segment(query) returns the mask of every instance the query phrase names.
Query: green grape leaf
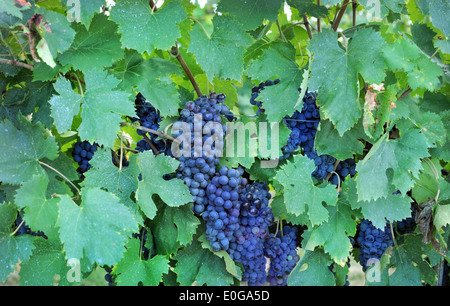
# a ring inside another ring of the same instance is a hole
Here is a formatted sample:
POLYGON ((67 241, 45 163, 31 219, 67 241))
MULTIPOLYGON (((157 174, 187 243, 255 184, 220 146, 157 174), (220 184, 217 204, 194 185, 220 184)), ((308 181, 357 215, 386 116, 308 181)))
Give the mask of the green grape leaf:
POLYGON ((54 286, 54 276, 59 274, 60 278, 59 284, 61 285, 67 282, 67 274, 70 269, 66 260, 62 244, 57 240, 36 239, 34 243, 35 248, 30 259, 26 262, 21 264, 21 268, 19 273, 20 279, 20 284, 23 286, 54 286))
POLYGON ((403 70, 407 75, 407 79, 410 86, 413 90, 420 88, 427 89, 432 92, 440 82, 438 78, 442 74, 442 70, 437 64, 432 62, 414 43, 404 38, 401 38, 396 40, 393 44, 386 45, 383 49, 383 56, 388 67, 392 70, 403 70))
POLYGON ((67 7, 67 13, 68 17, 72 18, 75 20, 80 22, 87 27, 89 27, 91 22, 94 17, 94 14, 100 12, 102 5, 106 5, 105 0, 81 0, 75 1, 63 0, 64 7, 67 7), (69 7, 68 4, 72 4, 69 7))
POLYGON ((138 203, 142 210, 148 218, 152 219, 155 217, 157 208, 152 197, 156 194, 160 197, 163 202, 172 207, 177 207, 183 205, 192 201, 192 197, 187 186, 186 186, 182 180, 176 179, 169 180, 167 181, 163 179, 163 175, 172 173, 178 168, 179 162, 171 157, 160 155, 155 157, 151 151, 146 151, 141 153, 138 163, 142 178, 139 182, 136 197, 138 203))
POLYGON ((113 164, 110 150, 99 148, 95 153, 93 158, 89 162, 93 167, 85 173, 84 186, 90 188, 99 187, 119 197, 122 203, 126 205, 132 210, 136 211, 137 207, 135 203, 132 199, 132 194, 137 191, 138 183, 139 169, 137 165, 137 155, 132 155, 130 159, 128 167, 123 167, 121 170, 113 164))
POLYGON ((357 163, 356 169, 358 173, 357 180, 358 201, 367 201, 376 200, 380 198, 386 198, 389 194, 389 186, 387 170, 392 168, 393 174, 391 183, 404 195, 414 184, 413 177, 417 177, 419 172, 422 168, 420 159, 429 156, 428 149, 430 145, 425 136, 416 129, 411 129, 406 131, 397 139, 387 139, 387 134, 380 138, 373 146, 365 158, 357 163))
POLYGON ((233 276, 227 270, 225 261, 221 258, 209 250, 202 247, 200 242, 194 241, 183 249, 178 252, 176 256, 172 257, 178 262, 173 270, 177 275, 177 280, 181 286, 191 286, 196 281, 201 286, 206 284, 210 286, 227 286, 234 283, 233 276))
POLYGON ((82 107, 81 114, 82 121, 78 131, 82 140, 87 140, 92 143, 96 142, 100 145, 105 145, 112 148, 117 134, 120 129, 121 116, 124 115, 134 116, 135 112, 134 106, 128 98, 130 94, 120 91, 114 89, 120 81, 109 75, 104 71, 91 70, 85 75, 86 89, 82 95, 77 94, 70 90, 70 84, 66 80, 59 78, 55 85, 55 88, 59 94, 52 97, 50 101, 52 108, 52 117, 57 119, 55 125, 60 133, 67 131, 70 127, 73 120, 73 116, 79 112, 79 108, 82 107), (103 120, 98 120, 100 115, 103 120))
POLYGON ((0 122, 0 180, 4 183, 19 184, 25 181, 33 175, 46 174, 39 163, 40 159, 47 158, 54 161, 58 156, 58 148, 54 137, 50 137, 46 134, 45 130, 40 122, 33 124, 24 117, 19 114, 17 118, 17 126, 21 126, 18 130, 10 121, 0 122))
MULTIPOLYGON (((317 1, 311 0, 288 0, 287 2, 290 6, 295 8, 298 10, 300 18, 301 16, 302 18, 304 14, 318 18, 322 18, 327 17, 328 11, 328 10, 325 6, 317 4, 317 1)), ((322 0, 322 4, 326 4, 323 2, 322 0)))
MULTIPOLYGON (((43 15, 43 19, 37 27, 37 29, 43 40, 38 44, 38 47, 44 45, 47 47, 50 54, 53 59, 57 59, 58 53, 62 53, 67 50, 70 46, 75 36, 75 31, 71 27, 71 23, 67 19, 65 15, 52 11, 46 9, 41 7, 37 9, 37 13, 43 15)), ((46 62, 49 66, 54 67, 56 65, 50 65, 47 60, 46 62)), ((38 50, 39 53, 39 47, 38 50)))
POLYGON ((170 2, 161 9, 153 12, 147 0, 124 0, 118 2, 112 8, 110 18, 118 24, 120 32, 122 36, 122 46, 127 48, 134 49, 141 53, 147 52, 150 53, 156 48, 166 50, 170 49, 181 35, 178 24, 186 18, 186 13, 180 2, 170 2), (135 23, 139 19, 139 26, 135 23))
POLYGON ((120 36, 117 32, 117 24, 109 20, 107 16, 102 14, 97 14, 92 20, 88 31, 84 26, 79 24, 74 27, 77 32, 70 48, 58 57, 58 61, 63 65, 73 65, 74 68, 83 71, 88 71, 92 69, 101 70, 103 67, 110 66, 114 61, 123 58, 123 51, 121 48, 120 36))
POLYGON ((322 203, 325 202, 327 206, 336 205, 337 199, 337 193, 334 185, 327 185, 321 188, 314 185, 311 173, 316 169, 313 161, 302 155, 295 155, 292 162, 288 161, 287 164, 281 166, 274 179, 279 182, 283 187, 286 207, 288 213, 292 213, 298 216, 307 211, 312 225, 318 225, 329 219, 329 213, 322 203))
POLYGON ((317 104, 321 107, 321 113, 335 125, 340 136, 356 124, 361 117, 361 108, 358 99, 360 85, 358 79, 358 74, 362 75, 368 84, 382 82, 385 76, 385 64, 381 52, 382 48, 386 44, 380 34, 369 28, 356 31, 347 46, 341 47, 337 40, 337 33, 327 29, 315 35, 308 49, 315 55, 311 65, 311 75, 309 83, 310 90, 318 90, 319 92, 317 104))
POLYGON ((140 255, 141 247, 139 239, 130 239, 127 244, 127 249, 122 258, 113 269, 113 274, 117 275, 115 280, 119 286, 136 286, 140 284, 144 286, 157 286, 162 280, 162 275, 168 273, 169 269, 169 260, 164 255, 157 255, 145 261, 140 255))
POLYGON ((118 198, 112 194, 97 188, 83 188, 81 191, 82 202, 80 206, 76 205, 68 195, 61 195, 59 215, 57 223, 60 228, 60 236, 61 240, 64 244, 64 249, 66 253, 66 258, 74 258, 81 259, 84 255, 92 263, 96 262, 101 265, 113 265, 120 260, 125 250, 124 245, 124 239, 138 231, 138 227, 137 222, 133 214, 125 206, 120 203, 118 198))
POLYGON ((348 236, 354 236, 356 232, 356 221, 351 217, 353 214, 352 210, 348 204, 341 201, 339 201, 336 206, 328 206, 327 208, 330 218, 322 224, 310 229, 309 238, 304 240, 302 244, 304 249, 311 251, 314 251, 315 247, 323 245, 325 252, 329 254, 334 261, 343 265, 344 265, 347 260, 352 247, 348 236))
POLYGON ((364 218, 370 220, 375 227, 382 229, 386 226, 386 220, 391 222, 398 221, 411 217, 411 203, 414 201, 407 195, 403 196, 400 194, 390 194, 385 197, 379 198, 375 200, 365 201, 360 201, 352 203, 352 208, 361 208, 361 211, 364 216, 364 218))
POLYGON ((47 198, 47 189, 49 182, 47 175, 36 175, 31 177, 31 179, 24 182, 20 188, 16 192, 15 199, 15 203, 20 209, 24 209, 24 214, 23 218, 28 226, 34 231, 42 231, 50 239, 58 237, 58 230, 56 227, 56 222, 58 215, 58 210, 59 198, 47 198))
POLYGON ((295 55, 295 48, 291 44, 282 42, 272 43, 270 48, 263 51, 262 56, 256 60, 249 66, 245 72, 250 78, 262 81, 279 78, 281 82, 274 86, 267 86, 259 95, 257 100, 262 101, 264 109, 268 119, 273 122, 279 122, 287 115, 292 115, 295 108, 302 107, 301 98, 297 89, 302 85, 304 69, 300 68, 296 62, 295 55))
POLYGON ((213 81, 214 77, 222 78, 224 79, 229 78, 235 80, 241 81, 244 66, 243 57, 247 47, 252 43, 252 39, 250 35, 244 31, 240 23, 236 22, 232 17, 224 15, 215 15, 212 21, 215 29, 211 35, 207 34, 201 26, 197 24, 193 26, 191 33, 191 40, 188 51, 194 54, 199 64, 205 71, 209 81, 213 81))
POLYGON ((9 203, 0 203, 0 282, 4 282, 9 274, 13 272, 15 266, 19 261, 26 262, 29 258, 34 248, 33 241, 36 237, 29 235, 15 236, 10 236, 13 230, 13 226, 17 216, 17 211, 14 205, 9 203))
MULTIPOLYGON (((5 0, 0 3, 0 12, 3 12, 7 14, 18 18, 22 18, 23 16, 22 12, 21 11, 25 8, 20 8, 15 5, 16 0, 5 0)), ((27 8, 29 7, 24 7, 27 8)))
POLYGON ((176 253, 180 246, 189 244, 192 240, 197 228, 200 223, 197 217, 194 215, 190 205, 184 205, 180 207, 170 207, 159 201, 158 204, 158 211, 156 216, 151 224, 151 227, 154 239, 154 243, 159 254, 169 254, 176 253))
POLYGON ((333 262, 329 256, 323 252, 324 251, 319 249, 313 252, 307 250, 303 256, 289 275, 287 282, 288 286, 335 286, 335 278, 329 267, 333 262))
POLYGON ((116 63, 111 70, 115 77, 121 80, 117 88, 126 92, 130 90, 130 88, 137 87, 137 90, 156 108, 160 111, 162 117, 169 116, 178 115, 178 108, 179 100, 176 85, 170 79, 170 75, 175 73, 180 74, 178 66, 171 62, 157 57, 152 57, 149 59, 144 59, 142 55, 133 50, 126 50, 124 59, 116 63))
POLYGON ((359 140, 364 138, 362 124, 358 124, 340 136, 335 127, 329 120, 321 120, 316 135, 314 145, 318 155, 328 154, 340 160, 344 160, 348 158, 352 158, 355 154, 363 154, 364 144, 359 140), (329 140, 333 138, 333 142, 329 140))
POLYGON ((246 1, 234 0, 221 0, 218 5, 217 10, 223 13, 228 13, 234 17, 242 24, 245 30, 250 30, 254 29, 260 25, 266 19, 272 21, 276 21, 278 15, 278 11, 281 7, 284 1, 278 0, 269 1, 263 0, 246 1))

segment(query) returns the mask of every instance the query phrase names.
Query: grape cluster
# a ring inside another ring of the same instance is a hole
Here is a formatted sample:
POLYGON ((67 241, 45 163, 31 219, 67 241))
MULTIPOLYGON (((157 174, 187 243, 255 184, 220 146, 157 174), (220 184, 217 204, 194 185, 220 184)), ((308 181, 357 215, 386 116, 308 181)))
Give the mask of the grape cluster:
POLYGON ((235 231, 228 250, 227 251, 234 261, 241 262, 244 267, 243 280, 248 282, 249 286, 257 285, 261 285, 266 282, 266 259, 264 255, 264 242, 268 235, 268 227, 273 221, 273 214, 271 208, 267 206, 271 197, 269 191, 269 187, 264 183, 255 183, 244 185, 240 194, 241 206, 239 220, 239 229, 235 231))
POLYGON ((208 199, 206 195, 206 189, 209 181, 216 174, 216 165, 220 162, 216 153, 216 148, 221 149, 223 145, 223 137, 226 131, 225 125, 221 123, 221 114, 230 120, 233 116, 229 108, 224 103, 226 99, 226 95, 213 92, 209 97, 202 95, 194 101, 190 101, 186 102, 185 107, 180 113, 180 121, 188 124, 190 129, 190 133, 185 134, 181 132, 175 134, 174 137, 185 142, 190 143, 190 148, 181 146, 181 155, 178 159, 180 164, 176 174, 177 178, 182 179, 188 187, 193 198, 194 204, 193 209, 195 213, 200 214, 204 211, 208 203, 208 199), (216 133, 216 128, 222 128, 223 134, 217 139, 212 138, 216 133), (201 127, 201 131, 194 130, 195 126, 201 127), (207 141, 209 145, 203 146, 207 141))
POLYGON ((84 173, 91 168, 92 168, 91 164, 89 162, 93 157, 99 146, 95 143, 91 144, 88 141, 84 140, 86 141, 76 143, 72 152, 72 156, 75 162, 77 162, 79 166, 77 170, 78 172, 82 174, 84 173))
POLYGON ((331 175, 330 182, 335 185, 338 186, 340 180, 341 184, 349 174, 352 177, 356 175, 356 163, 354 159, 350 158, 340 162, 337 167, 335 172, 338 173, 339 177, 335 174, 331 175))
POLYGON ((276 236, 272 233, 266 240, 264 244, 264 249, 265 255, 271 260, 267 279, 272 286, 287 286, 287 278, 299 260, 299 257, 296 251, 297 228, 288 226, 287 225, 283 227, 283 236, 281 236, 281 232, 278 232, 276 236))
POLYGON ((287 159, 290 155, 301 147, 304 149, 305 153, 310 159, 314 159, 313 155, 314 151, 314 142, 317 129, 320 119, 320 115, 319 110, 316 104, 316 93, 307 91, 303 98, 303 107, 301 111, 296 110, 292 116, 286 116, 283 120, 284 123, 291 131, 287 144, 282 149, 283 154, 282 159, 287 159))
POLYGON ((360 254, 359 258, 364 272, 370 265, 370 260, 373 259, 379 260, 385 251, 388 247, 393 245, 392 232, 388 222, 383 230, 379 229, 374 226, 370 220, 362 219, 359 225, 357 230, 357 234, 356 243, 360 250, 360 254))
POLYGON ((243 168, 233 169, 229 169, 225 166, 222 166, 219 171, 211 180, 208 184, 206 191, 207 197, 209 202, 206 210, 202 215, 203 219, 206 220, 206 237, 210 242, 213 251, 227 250, 234 233, 239 227, 240 204, 239 197, 239 192, 241 184, 241 177, 243 173, 243 168))
POLYGON ((16 219, 15 222, 16 227, 20 226, 20 227, 17 231, 16 235, 18 236, 25 235, 30 235, 38 237, 42 237, 46 239, 47 239, 47 236, 43 233, 45 232, 39 231, 35 232, 31 230, 29 226, 24 222, 20 214, 18 214, 16 219))
MULTIPOLYGON (((137 117, 132 118, 133 122, 139 121, 140 125, 143 127, 157 131, 160 127, 159 123, 160 123, 162 119, 159 112, 150 102, 146 101, 146 99, 141 93, 137 93, 135 100, 135 108, 137 117)), ((158 139, 157 135, 143 131, 138 129, 137 134, 145 137, 139 141, 138 141, 136 149, 140 152, 151 150, 158 151, 153 153, 157 154, 162 153, 166 155, 171 156, 170 144, 162 139, 158 139)))

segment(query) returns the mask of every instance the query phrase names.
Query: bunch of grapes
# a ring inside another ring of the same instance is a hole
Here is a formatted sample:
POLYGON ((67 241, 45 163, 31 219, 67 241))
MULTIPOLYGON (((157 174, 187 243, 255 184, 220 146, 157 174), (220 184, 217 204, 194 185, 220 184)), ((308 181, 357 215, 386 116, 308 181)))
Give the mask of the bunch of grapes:
MULTIPOLYGON (((137 93, 135 100, 135 106, 137 118, 136 117, 132 118, 133 122, 139 121, 140 125, 143 127, 157 131, 160 127, 159 123, 160 123, 162 119, 159 112, 150 102, 146 101, 146 99, 141 93, 137 93)), ((136 149, 140 152, 151 150, 156 154, 162 153, 171 157, 170 144, 162 139, 158 139, 157 135, 143 131, 138 129, 137 134, 145 137, 139 141, 138 141, 136 149)))
POLYGON ((213 251, 227 250, 234 233, 239 227, 240 204, 239 197, 239 191, 242 183, 241 178, 243 172, 243 168, 235 169, 229 169, 225 166, 222 166, 219 171, 211 180, 208 184, 206 191, 209 203, 206 210, 202 215, 203 219, 206 220, 206 237, 210 242, 213 251))
POLYGON ((331 175, 330 182, 335 185, 338 186, 340 180, 341 184, 349 174, 352 177, 356 175, 356 163, 354 159, 353 158, 349 158, 339 163, 335 171, 337 173, 338 173, 339 177, 335 174, 331 175))
POLYGON ((74 161, 78 163, 79 167, 78 167, 77 171, 82 174, 84 173, 91 168, 92 168, 91 164, 89 162, 93 157, 99 146, 95 143, 91 144, 88 141, 84 140, 86 141, 76 143, 72 152, 72 154, 74 161))
POLYGON ((264 244, 264 251, 266 256, 270 258, 271 261, 267 279, 272 286, 287 286, 287 278, 299 260, 299 257, 296 251, 297 228, 288 226, 287 225, 283 227, 283 237, 279 231, 277 235, 272 234, 266 240, 264 244))
POLYGON ((176 176, 184 181, 188 187, 193 198, 194 204, 193 208, 195 213, 200 214, 204 211, 208 203, 208 199, 206 195, 206 188, 210 179, 216 174, 216 166, 219 162, 218 154, 216 154, 216 146, 222 155, 223 140, 226 130, 225 125, 221 123, 221 114, 232 120, 233 115, 228 107, 224 103, 226 99, 226 95, 213 92, 209 97, 202 95, 194 101, 190 101, 186 102, 185 107, 180 113, 180 121, 188 124, 190 129, 190 133, 177 133, 173 136, 190 144, 190 148, 181 146, 181 155, 178 159, 180 163, 176 176), (221 128, 223 132, 217 139, 212 136, 216 134, 216 130, 221 128), (201 127, 200 131, 196 130, 195 127, 201 127), (209 145, 205 146, 206 141, 209 145))
POLYGON ((359 258, 364 272, 370 266, 372 260, 379 260, 385 251, 388 247, 393 245, 392 233, 389 222, 386 224, 384 230, 376 228, 370 220, 362 219, 359 225, 357 230, 357 234, 356 243, 360 250, 360 254, 359 258))
POLYGON ((267 206, 271 197, 269 191, 269 187, 264 183, 255 183, 251 184, 247 184, 242 190, 240 194, 241 206, 239 220, 239 229, 235 231, 228 250, 227 251, 232 259, 243 264, 244 267, 243 280, 248 282, 249 286, 256 285, 261 285, 266 282, 266 259, 264 255, 264 242, 268 235, 268 227, 273 221, 273 214, 271 208, 267 206))

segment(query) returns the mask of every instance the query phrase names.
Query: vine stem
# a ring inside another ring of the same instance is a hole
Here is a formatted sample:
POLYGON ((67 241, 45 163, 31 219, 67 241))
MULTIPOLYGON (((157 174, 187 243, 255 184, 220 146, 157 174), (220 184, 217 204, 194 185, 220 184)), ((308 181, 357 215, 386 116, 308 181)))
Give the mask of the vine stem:
POLYGON ((352 25, 355 26, 356 26, 356 12, 358 5, 357 1, 355 0, 353 0, 352 3, 352 25))
MULTIPOLYGON (((179 51, 178 46, 176 41, 175 43, 175 47, 174 45, 169 53, 169 54, 173 55, 179 62, 188 77, 194 88, 199 98, 202 94, 198 85, 194 78, 194 77, 179 51)), ((149 4, 152 10, 152 12, 156 12, 158 10, 154 1, 155 0, 149 0, 149 4)), ((194 18, 190 17, 186 17, 189 19, 196 21, 203 29, 208 38, 211 39, 209 35, 203 26, 199 21, 194 18)))
POLYGON ((346 9, 348 4, 349 4, 349 0, 344 0, 344 1, 341 8, 340 9, 333 24, 333 30, 336 31, 337 31, 338 27, 346 9))
POLYGON ((333 171, 332 171, 329 173, 327 175, 325 179, 326 181, 330 181, 329 180, 333 174, 333 173, 337 173, 335 172, 340 162, 340 160, 336 160, 336 162, 335 162, 333 171))
MULTIPOLYGON (((321 18, 317 18, 317 30, 319 34, 321 31, 321 18)), ((317 0, 317 6, 320 6, 321 4, 321 0, 317 0)))
POLYGON ((144 127, 135 125, 131 123, 127 122, 121 122, 121 126, 129 126, 137 129, 142 130, 146 132, 151 133, 165 139, 169 139, 170 140, 177 143, 179 143, 181 142, 177 139, 165 133, 144 127))
POLYGON ((80 193, 80 189, 70 180, 64 175, 59 171, 51 166, 41 161, 38 161, 40 164, 52 170, 62 177, 63 178, 69 183, 76 189, 78 193, 80 193))
POLYGON ((0 63, 9 65, 14 66, 22 67, 31 70, 33 70, 34 66, 32 65, 17 61, 13 60, 11 60, 0 58, 0 63))
POLYGON ((305 13, 303 16, 303 21, 305 25, 305 27, 307 31, 308 35, 311 41, 313 38, 310 26, 310 24, 306 15, 305 13))
POLYGON ((279 23, 279 21, 277 17, 276 22, 280 35, 281 39, 285 42, 287 41, 286 36, 285 38, 284 32, 283 32, 279 23))
POLYGON ((10 234, 9 236, 14 236, 18 231, 23 224, 24 222, 24 220, 22 220, 22 221, 15 230, 11 233, 10 234))
POLYGON ((399 247, 396 241, 393 227, 392 222, 389 222, 389 223, 391 230, 391 235, 393 239, 394 245, 397 247, 395 248, 399 248, 399 247))
POLYGON ((184 59, 180 53, 178 48, 177 43, 172 48, 170 54, 174 56, 179 62, 188 77, 196 92, 199 98, 202 94, 202 93, 192 73, 186 63, 184 59))

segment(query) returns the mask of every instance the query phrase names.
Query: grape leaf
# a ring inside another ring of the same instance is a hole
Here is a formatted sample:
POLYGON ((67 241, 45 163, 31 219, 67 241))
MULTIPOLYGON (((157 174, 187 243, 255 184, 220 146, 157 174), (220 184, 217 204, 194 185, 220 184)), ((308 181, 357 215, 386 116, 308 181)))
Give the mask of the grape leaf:
POLYGON ((419 172, 422 168, 420 159, 429 156, 428 149, 430 145, 425 136, 416 129, 411 129, 406 131, 397 139, 387 139, 387 134, 379 139, 373 146, 364 159, 358 162, 356 168, 358 175, 356 179, 359 201, 367 201, 376 200, 382 197, 386 198, 389 194, 389 186, 388 177, 386 172, 389 168, 393 170, 392 184, 404 195, 414 184, 413 177, 417 177, 419 172))
POLYGON ((136 50, 143 54, 146 50, 150 54, 155 48, 165 50, 170 49, 181 35, 177 24, 183 21, 186 17, 186 13, 179 2, 170 2, 161 9, 153 12, 147 0, 125 0, 119 1, 112 8, 110 18, 118 24, 120 32, 122 36, 122 46, 136 50), (139 20, 139 25, 136 24, 139 20))
POLYGON ((245 52, 245 48, 252 43, 252 37, 243 30, 241 24, 235 21, 232 17, 224 15, 215 15, 212 21, 214 26, 214 30, 212 34, 205 33, 204 29, 198 24, 194 25, 192 31, 190 32, 191 40, 188 51, 194 54, 198 62, 205 71, 209 81, 213 81, 214 77, 222 78, 224 79, 229 78, 235 80, 241 81, 244 66, 243 57, 245 52))
POLYGON ((315 247, 323 245, 325 252, 329 254, 334 261, 343 265, 344 265, 348 258, 352 246, 349 239, 349 236, 354 236, 356 232, 356 221, 352 218, 353 212, 349 205, 341 201, 339 201, 336 206, 328 206, 327 208, 330 217, 326 222, 313 228, 309 229, 308 239, 303 241, 303 248, 310 251, 314 251, 315 247))
POLYGON ((337 199, 337 193, 334 185, 327 185, 321 188, 315 186, 310 174, 316 169, 313 161, 302 155, 295 155, 292 162, 288 161, 287 164, 281 166, 275 177, 275 178, 284 188, 285 203, 288 213, 292 213, 298 216, 307 211, 312 225, 318 225, 328 220, 329 216, 328 211, 321 202, 325 202, 327 206, 332 205, 336 205, 337 199))
MULTIPOLYGON (((43 42, 47 46, 50 52, 53 59, 57 58, 58 53, 62 53, 67 50, 70 46, 73 40, 75 35, 75 31, 71 28, 70 23, 67 19, 65 15, 39 7, 36 13, 43 15, 43 19, 37 27, 37 29, 43 40, 39 43, 42 47, 43 42)), ((50 65, 48 61, 47 63, 52 67, 55 65, 50 65)))
POLYGON ((95 153, 93 158, 89 162, 93 167, 83 175, 85 176, 84 183, 84 187, 99 187, 119 197, 122 203, 128 206, 132 211, 136 211, 137 207, 135 203, 132 199, 132 194, 136 191, 138 184, 139 169, 137 166, 137 155, 132 155, 130 159, 128 167, 123 167, 121 170, 113 164, 110 150, 104 149, 98 149, 95 153))
POLYGON ((329 267, 333 262, 329 256, 323 252, 324 251, 319 249, 313 252, 311 251, 306 251, 288 277, 288 286, 335 286, 335 278, 332 272, 329 267))
POLYGON ((59 216, 57 223, 60 228, 60 238, 63 243, 67 259, 72 258, 82 259, 84 255, 92 263, 96 262, 101 265, 113 265, 120 260, 125 250, 124 245, 124 239, 128 237, 133 233, 138 231, 137 221, 132 213, 124 206, 119 201, 117 197, 96 187, 97 188, 83 188, 81 191, 82 202, 80 206, 76 205, 71 198, 66 195, 61 196, 59 216))
MULTIPOLYGON (((312 0, 289 0, 287 1, 288 5, 297 9, 301 18, 305 14, 315 17, 319 18, 323 18, 327 16, 328 12, 327 8, 326 7, 322 5, 318 5, 316 1, 312 0)), ((323 1, 322 4, 324 4, 323 1)))
POLYGON ((14 266, 18 263, 19 259, 23 262, 26 262, 29 258, 34 248, 33 241, 35 237, 30 235, 14 236, 10 236, 13 229, 14 221, 16 220, 17 214, 16 208, 12 204, 6 203, 0 203, 0 282, 4 282, 9 274, 13 272, 14 266))
POLYGON ((107 5, 104 0, 79 0, 75 1, 63 0, 64 7, 67 7, 67 15, 75 19, 79 16, 79 21, 87 27, 89 27, 92 20, 94 16, 94 14, 100 12, 102 5, 107 5), (69 7, 68 4, 73 4, 69 7))
POLYGON ((55 141, 54 137, 50 137, 46 134, 45 130, 40 122, 33 124, 20 114, 17 116, 17 126, 21 126, 18 130, 10 121, 0 122, 0 180, 4 183, 19 184, 25 181, 34 174, 46 174, 39 163, 41 159, 46 158, 53 160, 58 157, 58 147, 55 141))
POLYGON ((266 87, 259 95, 257 100, 262 101, 264 109, 268 119, 273 122, 280 122, 282 118, 287 115, 291 115, 297 106, 301 108, 303 104, 297 105, 301 99, 298 90, 303 80, 304 69, 300 68, 296 62, 295 55, 295 49, 290 43, 278 42, 272 43, 270 48, 263 51, 262 56, 256 60, 249 66, 245 72, 250 78, 262 81, 269 79, 279 78, 281 82, 274 86, 266 87))
POLYGON ((19 273, 20 279, 20 284, 26 286, 54 286, 54 276, 59 274, 60 278, 59 284, 61 285, 67 282, 66 276, 71 267, 67 265, 62 245, 58 240, 35 239, 35 248, 30 259, 26 262, 21 264, 21 268, 19 273))
POLYGON ((358 122, 361 115, 361 110, 358 99, 359 89, 358 74, 362 75, 367 84, 383 82, 385 65, 381 52, 382 48, 386 44, 380 34, 369 28, 356 31, 347 46, 342 47, 338 44, 336 32, 326 29, 315 35, 308 49, 315 55, 311 65, 311 76, 309 86, 310 90, 319 90, 317 103, 321 108, 321 114, 325 114, 325 119, 330 119, 341 136, 358 122))
POLYGON ((196 281, 200 286, 206 284, 210 286, 226 286, 233 283, 233 277, 226 269, 226 265, 223 259, 217 256, 209 250, 202 247, 199 241, 194 241, 184 249, 180 250, 174 258, 178 262, 173 270, 177 275, 177 280, 181 286, 191 286, 196 281))
POLYGON ((284 1, 278 0, 274 0, 270 1, 262 0, 245 1, 235 0, 221 0, 218 5, 217 10, 223 13, 228 13, 234 17, 242 24, 245 30, 251 30, 257 27, 266 19, 271 21, 275 21, 277 19, 278 11, 281 7, 284 1))
POLYGON ((77 32, 70 48, 58 57, 58 61, 63 65, 73 65, 74 68, 83 71, 88 71, 92 69, 101 70, 103 67, 110 66, 114 61, 123 58, 123 51, 121 48, 120 36, 117 32, 117 24, 109 20, 107 16, 102 14, 97 14, 92 20, 88 30, 82 25, 73 25, 77 32))
POLYGON ((82 121, 78 131, 82 140, 87 140, 92 143, 96 142, 100 145, 105 145, 109 147, 113 147, 117 132, 120 130, 119 124, 122 120, 121 115, 125 115, 134 116, 135 112, 133 105, 128 98, 130 94, 117 90, 113 90, 120 81, 109 75, 104 71, 91 70, 85 75, 86 89, 82 95, 77 94, 70 90, 70 84, 66 80, 59 78, 55 85, 55 89, 60 93, 51 98, 50 103, 52 107, 52 114, 53 118, 57 118, 55 125, 60 133, 67 131, 70 127, 73 120, 73 116, 79 112, 80 104, 82 109, 81 114, 82 121), (103 120, 98 120, 100 115, 103 120))
POLYGON ((364 146, 360 139, 364 139, 362 124, 358 123, 351 129, 340 136, 335 127, 329 120, 321 120, 316 135, 314 145, 318 155, 328 154, 340 160, 344 160, 348 158, 352 158, 354 154, 362 154, 363 152, 364 146), (328 140, 333 139, 333 142, 328 140))
POLYGON ((162 275, 169 271, 169 260, 164 255, 157 255, 147 260, 143 260, 140 255, 140 241, 137 239, 130 239, 127 244, 127 249, 123 257, 114 268, 112 273, 116 275, 116 281, 119 286, 138 286, 141 282, 143 286, 157 286, 162 280, 162 275))
POLYGON ((31 179, 24 182, 21 187, 17 191, 15 197, 15 203, 20 209, 24 209, 24 214, 23 218, 32 231, 43 231, 48 238, 50 239, 58 237, 58 230, 56 227, 56 222, 58 215, 58 205, 60 199, 56 197, 48 199, 46 195, 49 180, 46 175, 36 175, 31 177, 31 179))
POLYGON ((142 180, 139 182, 136 196, 138 204, 147 217, 151 219, 155 217, 157 209, 152 196, 156 194, 168 205, 172 207, 177 207, 183 205, 192 201, 192 197, 187 186, 186 186, 182 180, 176 179, 169 180, 167 181, 163 179, 163 174, 168 174, 173 172, 178 168, 179 162, 173 158, 163 155, 159 155, 155 157, 151 151, 146 151, 142 153, 141 152, 138 164, 142 175, 142 180))
POLYGON ((180 73, 178 66, 164 59, 153 57, 149 59, 144 59, 142 55, 133 50, 126 50, 124 59, 116 63, 111 71, 121 81, 117 87, 126 92, 136 86, 138 91, 159 110, 162 117, 169 116, 178 115, 178 106, 179 102, 177 89, 175 84, 170 79, 170 75, 176 73, 180 73))
POLYGON ((158 211, 156 216, 151 224, 151 227, 154 238, 154 242, 159 254, 169 254, 176 253, 180 246, 189 244, 192 240, 197 228, 200 223, 197 217, 194 215, 190 205, 184 205, 180 207, 170 207, 164 204, 160 201, 158 201, 158 211))
POLYGON ((433 91, 440 82, 438 78, 442 73, 441 68, 422 53, 420 49, 412 42, 403 38, 395 40, 394 44, 386 45, 383 49, 383 54, 386 63, 391 70, 403 70, 407 75, 407 79, 410 86, 413 90, 420 88, 426 89, 433 91))

